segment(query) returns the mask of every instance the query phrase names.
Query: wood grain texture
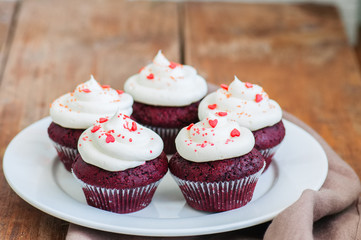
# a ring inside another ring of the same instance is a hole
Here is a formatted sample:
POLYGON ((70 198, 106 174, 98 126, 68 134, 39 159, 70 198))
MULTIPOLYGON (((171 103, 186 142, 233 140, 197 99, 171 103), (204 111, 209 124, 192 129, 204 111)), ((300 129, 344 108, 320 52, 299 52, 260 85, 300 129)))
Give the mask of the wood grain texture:
MULTIPOLYGON (((177 5, 172 3, 114 1, 78 0, 56 1, 38 0, 36 1, 24 1, 21 6, 7 64, 0 87, 0 133, 0 152, 2 157, 9 141, 22 129, 28 125, 48 115, 48 108, 50 103, 59 96, 74 89, 76 85, 89 79, 92 73, 101 84, 108 84, 117 89, 122 89, 126 78, 137 72, 141 67, 150 62, 160 48, 172 61, 179 61, 179 46, 177 10, 177 5)), ((10 188, 1 173, 0 180, 0 236, 10 239, 64 239, 68 225, 63 221, 50 216, 32 207, 14 193, 10 188)))
POLYGON ((13 29, 14 22, 13 21, 13 17, 16 7, 18 3, 16 2, 0 2, 0 77, 1 77, 5 66, 6 58, 8 54, 8 45, 9 41, 8 38, 10 34, 10 29, 13 29))
MULTIPOLYGON (((326 140, 356 171, 361 177, 361 165, 358 161, 361 150, 361 106, 360 102, 361 78, 354 54, 348 45, 339 17, 334 7, 307 5, 270 5, 223 3, 181 3, 83 0, 71 1, 28 0, 21 2, 5 69, 0 85, 0 156, 2 156, 8 143, 24 127, 48 115, 48 105, 60 95, 73 90, 78 83, 86 81, 91 73, 102 83, 121 89, 126 78, 148 63, 160 48, 171 61, 181 61, 194 66, 210 82, 218 84, 231 82, 235 73, 240 79, 261 84, 272 98, 278 101, 282 107, 307 123, 323 136, 326 140)), ((64 239, 68 223, 50 216, 34 208, 18 197, 6 183, 4 176, 0 173, 0 237, 7 239, 64 239)), ((250 229, 221 234, 192 237, 188 239, 241 239, 240 236, 259 237, 268 225, 264 224, 250 229)), ((4 15, 0 14, 0 45, 4 40, 3 29, 8 29, 2 20, 4 15)), ((120 235, 118 239, 141 239, 145 238, 120 235)), ((0 13, 4 4, 0 2, 0 13)))
POLYGON ((185 58, 187 63, 195 66, 211 83, 231 83, 235 74, 242 80, 260 84, 269 93, 270 97, 278 101, 283 109, 295 115, 315 129, 355 170, 361 177, 361 165, 359 161, 361 150, 361 84, 359 69, 353 50, 348 45, 341 22, 336 10, 332 7, 300 4, 286 5, 227 4, 213 3, 202 4, 197 3, 187 3, 184 10, 185 20, 185 58))

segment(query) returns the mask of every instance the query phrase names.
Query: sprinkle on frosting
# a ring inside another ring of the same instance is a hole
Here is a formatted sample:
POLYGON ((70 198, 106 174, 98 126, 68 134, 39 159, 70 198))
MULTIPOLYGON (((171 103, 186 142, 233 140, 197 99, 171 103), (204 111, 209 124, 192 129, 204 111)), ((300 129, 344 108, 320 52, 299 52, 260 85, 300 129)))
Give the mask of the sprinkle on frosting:
POLYGON ((64 95, 57 99, 51 104, 50 113, 53 121, 62 127, 76 129, 85 129, 91 126, 97 120, 101 117, 105 118, 111 116, 119 110, 126 114, 131 114, 132 110, 133 98, 128 94, 124 94, 123 91, 113 89, 108 85, 101 85, 91 76, 90 80, 77 86, 73 92, 64 95))
POLYGON ((228 85, 224 84, 221 84, 220 87, 227 91, 228 91, 228 85))
POLYGON ((217 112, 217 115, 223 117, 223 116, 227 116, 227 112, 217 112))
POLYGON ((217 106, 217 104, 211 104, 207 106, 209 107, 208 108, 212 110, 216 108, 217 106))
POLYGON ((150 73, 151 74, 147 75, 147 79, 151 80, 154 79, 154 74, 150 73))
POLYGON ((101 123, 100 119, 91 127, 84 131, 80 137, 78 144, 78 150, 85 162, 109 171, 120 171, 139 166, 145 163, 145 161, 151 160, 159 156, 163 149, 163 142, 157 134, 151 130, 138 124, 132 120, 128 116, 119 112, 107 121, 101 123))
POLYGON ((253 131, 273 125, 280 121, 282 117, 282 111, 278 103, 270 99, 267 93, 260 86, 246 82, 241 82, 236 76, 232 83, 227 87, 222 87, 215 92, 208 95, 201 101, 198 111, 199 119, 204 119, 211 113, 216 113, 223 112, 227 113, 226 117, 236 121, 242 126, 246 127, 253 131), (215 109, 209 108, 210 105, 216 105, 215 109))
POLYGON ((195 124, 191 128, 187 127, 182 129, 175 140, 178 153, 185 159, 196 162, 203 162, 220 160, 245 155, 253 149, 255 141, 252 132, 246 128, 242 127, 236 122, 227 118, 210 115, 210 116, 195 124), (212 122, 216 122, 215 126, 212 122))
POLYGON ((263 100, 263 98, 261 94, 256 94, 255 98, 255 102, 258 103, 263 100))
POLYGON ((128 78, 124 86, 125 92, 126 92, 132 95, 135 101, 147 104, 161 106, 185 106, 198 101, 206 95, 207 91, 207 85, 205 80, 197 74, 197 72, 193 67, 169 61, 160 50, 151 63, 141 69, 138 74, 136 74, 128 78))
POLYGON ((247 88, 252 88, 253 86, 254 85, 248 82, 245 82, 246 89, 247 88))
POLYGON ((192 123, 185 129, 190 130, 194 125, 194 123, 192 123))
POLYGON ((109 120, 106 118, 101 118, 97 121, 100 123, 103 123, 109 120))
POLYGON ((217 126, 218 120, 216 119, 209 119, 208 121, 210 126, 213 128, 215 128, 217 126))
POLYGON ((233 137, 239 137, 240 135, 239 129, 238 131, 236 128, 232 130, 230 134, 232 138, 233 137))

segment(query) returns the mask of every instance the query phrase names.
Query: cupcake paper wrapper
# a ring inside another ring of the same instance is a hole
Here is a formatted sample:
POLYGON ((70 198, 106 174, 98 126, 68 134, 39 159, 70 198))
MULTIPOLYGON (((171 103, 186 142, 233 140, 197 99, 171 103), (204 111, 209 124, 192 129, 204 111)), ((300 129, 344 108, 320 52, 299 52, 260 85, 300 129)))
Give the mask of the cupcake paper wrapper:
POLYGON ((53 141, 52 141, 54 146, 55 146, 58 156, 60 160, 64 165, 66 169, 70 172, 72 167, 72 165, 75 159, 78 154, 78 150, 73 148, 67 147, 53 141))
POLYGON ((268 168, 270 165, 272 161, 273 157, 278 149, 279 149, 280 144, 277 145, 271 148, 263 149, 258 149, 259 151, 263 156, 265 158, 266 164, 265 168, 263 172, 265 172, 268 168))
POLYGON ((141 210, 142 209, 149 205, 158 186, 161 180, 161 179, 153 183, 143 186, 134 188, 122 189, 112 189, 100 187, 93 186, 86 183, 77 178, 73 172, 73 176, 79 181, 81 185, 88 205, 104 210, 117 213, 129 213, 141 210))
POLYGON ((251 201, 255 187, 260 176, 264 169, 265 164, 258 172, 247 177, 235 180, 220 182, 199 182, 184 180, 172 175, 180 188, 188 204, 192 207, 198 210, 212 212, 217 212, 226 211, 244 206, 251 201))
POLYGON ((174 154, 176 151, 175 143, 175 139, 181 128, 168 128, 156 127, 147 125, 143 125, 146 127, 152 130, 158 134, 162 139, 164 143, 164 149, 163 151, 167 154, 174 154))

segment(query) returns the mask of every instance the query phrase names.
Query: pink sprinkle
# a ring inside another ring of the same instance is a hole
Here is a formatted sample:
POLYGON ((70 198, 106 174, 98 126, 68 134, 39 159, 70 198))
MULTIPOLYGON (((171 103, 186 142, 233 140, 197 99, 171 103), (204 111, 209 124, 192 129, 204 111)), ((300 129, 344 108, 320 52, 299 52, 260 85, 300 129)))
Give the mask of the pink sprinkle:
POLYGON ((258 103, 263 100, 263 98, 261 94, 256 94, 255 101, 258 103))
POLYGON ((227 91, 228 91, 228 85, 224 84, 221 84, 220 87, 227 91))
POLYGON ((106 140, 106 144, 107 143, 115 142, 115 138, 110 134, 106 134, 107 136, 105 142, 106 140))
POLYGON ((218 112, 217 114, 222 117, 227 115, 227 112, 218 112))
POLYGON ((84 93, 88 93, 92 92, 88 89, 83 89, 81 90, 80 91, 86 92, 84 93))
POLYGON ((91 130, 92 133, 94 133, 100 129, 100 127, 101 126, 98 125, 94 126, 91 130))
POLYGON ((248 82, 245 82, 246 89, 247 88, 252 88, 253 86, 254 85, 248 82))
POLYGON ((103 123, 108 121, 108 119, 106 118, 100 118, 99 121, 99 123, 103 123))
POLYGON ((232 138, 233 137, 239 137, 240 135, 239 129, 238 131, 236 128, 232 130, 230 134, 232 138))
POLYGON ((152 80, 150 79, 154 79, 154 73, 153 75, 152 73, 148 75, 147 78, 147 79, 152 80))

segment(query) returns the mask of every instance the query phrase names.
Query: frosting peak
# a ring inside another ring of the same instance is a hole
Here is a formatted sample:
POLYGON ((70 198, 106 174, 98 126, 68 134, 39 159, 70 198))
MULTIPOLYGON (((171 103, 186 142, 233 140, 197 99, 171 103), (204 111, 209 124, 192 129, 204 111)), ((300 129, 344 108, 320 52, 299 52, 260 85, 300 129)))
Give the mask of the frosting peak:
POLYGON ((274 125, 282 119, 282 111, 277 102, 269 98, 268 94, 258 85, 247 82, 242 82, 236 76, 229 86, 221 84, 221 88, 205 97, 201 102, 199 106, 198 113, 200 119, 204 119, 210 113, 219 111, 223 111, 227 112, 229 118, 238 122, 242 126, 246 127, 252 131, 258 130, 262 128, 274 125))
POLYGON ((156 66, 157 65, 165 67, 168 67, 170 64, 169 60, 162 54, 161 50, 159 50, 157 54, 153 60, 153 62, 156 66))
POLYGON ((126 114, 130 115, 132 111, 133 98, 129 95, 119 90, 115 90, 106 85, 101 85, 91 76, 90 80, 78 85, 73 92, 65 94, 53 102, 50 108, 50 114, 54 122, 66 128, 81 129, 85 129, 92 125, 95 121, 101 117, 111 116, 119 110, 126 114))
POLYGON ((139 166, 145 163, 145 161, 151 160, 159 156, 163 149, 163 142, 157 134, 151 130, 139 124, 132 120, 128 116, 119 112, 111 118, 107 117, 98 119, 93 126, 84 131, 79 140, 78 145, 78 149, 84 161, 88 163, 109 171, 120 171, 139 166))
POLYGON ((207 93, 207 86, 205 80, 197 74, 197 72, 193 67, 176 63, 170 61, 159 51, 152 63, 142 68, 139 73, 132 76, 127 80, 124 86, 125 91, 132 95, 135 101, 147 104, 162 106, 185 106, 200 100, 207 93))
POLYGON ((221 160, 244 155, 251 151, 253 149, 255 142, 252 132, 246 128, 227 118, 225 113, 219 111, 217 115, 210 115, 198 123, 189 125, 189 126, 182 129, 176 138, 176 147, 179 154, 184 158, 190 161, 197 162, 203 162, 221 160))

